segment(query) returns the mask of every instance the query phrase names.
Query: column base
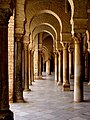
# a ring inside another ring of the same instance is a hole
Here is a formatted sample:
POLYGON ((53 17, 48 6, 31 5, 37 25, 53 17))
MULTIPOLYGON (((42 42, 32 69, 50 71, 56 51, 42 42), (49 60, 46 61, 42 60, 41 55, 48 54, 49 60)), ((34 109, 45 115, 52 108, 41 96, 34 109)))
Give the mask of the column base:
POLYGON ((58 86, 62 85, 62 82, 60 81, 59 80, 57 84, 58 86))
POLYGON ((24 93, 25 92, 31 91, 31 89, 24 89, 24 93))
POLYGON ((70 84, 63 84, 62 87, 62 91, 70 91, 70 84))
POLYGON ((14 120, 13 116, 13 112, 9 110, 5 111, 0 111, 0 120, 14 120))
POLYGON ((25 102, 23 98, 17 98, 16 100, 15 98, 13 102, 16 103, 24 103, 25 102))
POLYGON ((42 78, 42 76, 35 76, 35 78, 33 79, 37 80, 41 80, 42 78))

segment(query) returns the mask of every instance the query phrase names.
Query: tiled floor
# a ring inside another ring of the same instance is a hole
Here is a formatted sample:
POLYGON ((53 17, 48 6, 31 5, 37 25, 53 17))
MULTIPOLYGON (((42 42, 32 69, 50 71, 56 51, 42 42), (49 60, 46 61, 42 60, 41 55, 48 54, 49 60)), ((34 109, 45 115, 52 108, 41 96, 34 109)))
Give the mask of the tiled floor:
MULTIPOLYGON (((10 106, 11 109, 14 113, 14 120, 90 120, 90 86, 87 85, 87 83, 84 83, 84 97, 85 101, 80 103, 74 103, 73 100, 73 90, 72 90, 68 92, 64 92, 62 91, 60 86, 57 86, 57 85, 54 80, 54 76, 52 75, 53 76, 45 77, 44 75, 43 80, 36 80, 33 84, 33 86, 30 86, 30 87, 32 91, 28 92, 24 92, 24 98, 26 102, 24 103, 11 103, 10 106)), ((73 89, 73 87, 70 88, 73 89)))

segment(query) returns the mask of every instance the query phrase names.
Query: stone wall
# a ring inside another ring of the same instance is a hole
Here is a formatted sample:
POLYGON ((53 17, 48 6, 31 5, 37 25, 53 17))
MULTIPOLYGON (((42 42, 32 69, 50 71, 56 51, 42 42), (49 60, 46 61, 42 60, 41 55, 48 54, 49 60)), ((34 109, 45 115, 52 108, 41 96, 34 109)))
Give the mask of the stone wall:
POLYGON ((9 100, 12 100, 13 95, 12 97, 13 93, 12 95, 13 91, 13 87, 14 73, 14 16, 11 16, 10 19, 8 26, 8 71, 9 85, 9 100))

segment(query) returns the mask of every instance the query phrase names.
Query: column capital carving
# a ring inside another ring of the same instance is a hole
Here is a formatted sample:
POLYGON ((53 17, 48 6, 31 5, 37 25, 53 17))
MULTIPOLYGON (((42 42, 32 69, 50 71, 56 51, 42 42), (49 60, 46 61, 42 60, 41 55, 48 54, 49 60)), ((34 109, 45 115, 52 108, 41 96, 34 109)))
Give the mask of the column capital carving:
POLYGON ((63 49, 67 49, 68 48, 68 44, 70 44, 66 42, 64 43, 65 42, 62 43, 63 49))
POLYGON ((84 33, 74 33, 74 37, 73 38, 76 44, 77 43, 81 43, 83 38, 86 36, 86 33, 82 32, 84 33))
POLYGON ((58 54, 61 55, 62 54, 62 50, 58 50, 58 54))
POLYGON ((28 47, 29 43, 23 43, 23 47, 26 52, 28 49, 28 47))
POLYGON ((22 42, 23 34, 15 34, 15 42, 22 42))

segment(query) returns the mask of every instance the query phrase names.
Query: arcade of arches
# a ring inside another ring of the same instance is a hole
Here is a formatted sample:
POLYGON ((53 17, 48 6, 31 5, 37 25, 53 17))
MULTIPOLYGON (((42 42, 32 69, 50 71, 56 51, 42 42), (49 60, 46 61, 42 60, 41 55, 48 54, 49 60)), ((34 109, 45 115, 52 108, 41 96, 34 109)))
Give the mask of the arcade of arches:
POLYGON ((31 85, 35 79, 40 80, 42 79, 42 71, 46 72, 48 76, 53 72, 56 74, 54 79, 58 85, 62 86, 62 91, 70 91, 70 78, 74 79, 74 102, 83 102, 83 82, 87 82, 89 86, 90 72, 90 37, 89 39, 90 33, 90 0, 14 0, 0 0, 0 120, 14 120, 12 111, 10 111, 9 106, 9 101, 16 102, 23 102, 24 100, 23 95, 23 91, 30 91, 29 85, 31 85))

